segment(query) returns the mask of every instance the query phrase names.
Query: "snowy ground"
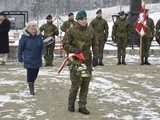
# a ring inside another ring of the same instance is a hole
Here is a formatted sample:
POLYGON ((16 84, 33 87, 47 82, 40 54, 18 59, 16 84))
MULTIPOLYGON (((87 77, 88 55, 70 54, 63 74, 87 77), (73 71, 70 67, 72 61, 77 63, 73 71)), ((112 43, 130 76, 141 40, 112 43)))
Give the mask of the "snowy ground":
POLYGON ((57 58, 55 61, 55 67, 41 68, 40 74, 36 83, 36 96, 33 97, 28 95, 28 90, 25 79, 26 73, 21 64, 14 63, 10 63, 6 66, 0 66, 0 120, 76 120, 141 120, 160 120, 160 87, 159 77, 160 65, 160 57, 151 56, 149 60, 152 64, 151 66, 140 66, 138 56, 127 55, 127 66, 116 66, 116 60, 117 60, 115 56, 109 56, 105 55, 105 66, 95 68, 93 74, 93 78, 91 82, 90 87, 88 98, 88 107, 91 111, 91 115, 87 116, 79 114, 77 111, 77 105, 75 113, 71 113, 67 111, 67 99, 68 93, 70 86, 69 75, 67 66, 60 75, 57 74, 57 70, 63 59, 57 58))

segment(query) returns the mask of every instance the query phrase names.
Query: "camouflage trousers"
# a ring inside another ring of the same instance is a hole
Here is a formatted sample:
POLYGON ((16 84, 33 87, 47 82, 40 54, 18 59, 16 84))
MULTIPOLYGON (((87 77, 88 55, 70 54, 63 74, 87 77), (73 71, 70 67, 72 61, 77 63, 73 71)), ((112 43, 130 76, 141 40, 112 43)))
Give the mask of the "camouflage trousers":
POLYGON ((100 63, 101 63, 103 59, 103 55, 105 43, 104 41, 98 43, 94 45, 93 46, 93 58, 96 59, 97 62, 100 63))
POLYGON ((126 50, 126 45, 123 45, 123 43, 118 43, 117 46, 117 54, 118 62, 125 62, 126 50))
POLYGON ((149 39, 144 38, 143 40, 142 38, 142 52, 141 59, 145 59, 144 58, 147 60, 149 56, 149 51, 151 44, 151 40, 149 39))
MULTIPOLYGON (((68 106, 74 106, 77 95, 77 94, 80 88, 79 97, 79 106, 80 108, 85 107, 85 106, 87 103, 87 96, 89 87, 90 79, 91 81, 91 76, 86 78, 82 78, 79 74, 78 76, 76 72, 77 72, 74 68, 72 69, 71 67, 70 72, 70 74, 71 86, 68 99, 68 106)), ((91 75, 91 70, 90 73, 91 75)))
POLYGON ((53 44, 55 43, 51 44, 45 47, 45 55, 44 53, 45 65, 47 66, 51 66, 53 63, 54 56, 54 52, 55 44, 53 44))

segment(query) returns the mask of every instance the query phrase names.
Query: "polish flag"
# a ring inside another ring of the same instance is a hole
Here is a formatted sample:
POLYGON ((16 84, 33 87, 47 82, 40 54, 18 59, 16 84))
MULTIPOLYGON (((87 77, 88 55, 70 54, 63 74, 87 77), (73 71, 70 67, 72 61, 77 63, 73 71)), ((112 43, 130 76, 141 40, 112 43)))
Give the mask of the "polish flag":
POLYGON ((147 32, 147 25, 146 27, 147 20, 147 16, 148 12, 147 14, 148 10, 146 8, 145 10, 145 5, 143 1, 142 2, 141 6, 139 10, 140 11, 136 24, 135 22, 135 26, 134 26, 136 31, 142 36, 146 34, 145 33, 147 32))
POLYGON ((63 69, 68 60, 72 60, 76 59, 80 61, 80 63, 84 63, 85 58, 83 52, 78 52, 80 53, 70 53, 65 59, 59 68, 58 73, 60 73, 63 69))

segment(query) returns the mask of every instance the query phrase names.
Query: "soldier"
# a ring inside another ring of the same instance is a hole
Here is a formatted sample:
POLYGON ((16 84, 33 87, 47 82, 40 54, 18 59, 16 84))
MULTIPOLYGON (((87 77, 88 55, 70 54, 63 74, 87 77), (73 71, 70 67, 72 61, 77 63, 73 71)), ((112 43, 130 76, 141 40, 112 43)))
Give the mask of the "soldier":
POLYGON ((78 67, 73 63, 76 63, 76 60, 73 60, 70 64, 69 69, 70 67, 70 73, 71 87, 68 100, 68 109, 70 112, 74 112, 75 110, 75 102, 78 91, 80 88, 79 99, 79 112, 81 112, 83 114, 87 114, 91 113, 87 110, 86 106, 87 102, 87 96, 90 82, 92 74, 91 73, 92 69, 91 64, 92 58, 90 49, 92 44, 92 40, 94 39, 93 29, 92 28, 87 26, 87 15, 85 11, 83 10, 82 10, 77 13, 76 18, 77 22, 73 28, 69 29, 69 30, 65 35, 63 41, 64 48, 67 53, 76 53, 83 52, 85 59, 84 63, 86 67, 86 73, 89 73, 84 78, 83 74, 79 74, 78 69, 78 67))
POLYGON ((143 37, 142 38, 142 50, 141 61, 141 65, 147 64, 145 65, 150 65, 149 61, 148 63, 149 51, 151 44, 152 41, 154 36, 154 23, 152 19, 150 18, 149 17, 148 12, 148 8, 146 11, 147 17, 147 21, 146 25, 147 27, 147 31, 143 37))
POLYGON ((160 46, 160 18, 156 24, 156 40, 160 46))
POLYGON ((90 26, 93 27, 96 38, 94 42, 93 40, 93 47, 92 45, 93 53, 93 66, 98 66, 96 65, 104 66, 102 59, 103 61, 103 53, 105 42, 107 41, 108 35, 108 24, 106 20, 102 18, 102 11, 100 8, 96 13, 97 17, 96 15, 96 18, 91 21, 90 26))
POLYGON ((55 42, 55 35, 57 35, 58 37, 59 32, 57 27, 52 23, 52 17, 53 16, 49 15, 45 18, 47 19, 47 23, 41 26, 40 28, 40 32, 43 33, 45 34, 43 34, 45 39, 49 37, 52 37, 53 41, 52 43, 46 46, 45 51, 44 60, 45 58, 45 66, 52 66, 53 64, 54 53, 52 52, 54 52, 55 42))
POLYGON ((124 11, 120 11, 122 12, 119 12, 119 16, 118 16, 116 21, 113 26, 112 33, 112 39, 117 45, 117 55, 118 61, 117 65, 121 65, 120 64, 126 65, 125 59, 126 53, 126 48, 128 44, 128 23, 126 19, 126 15, 124 11))
POLYGON ((64 22, 62 26, 61 25, 61 29, 63 32, 67 32, 69 29, 70 28, 74 26, 76 22, 75 22, 74 18, 74 14, 72 12, 68 14, 68 20, 64 22))

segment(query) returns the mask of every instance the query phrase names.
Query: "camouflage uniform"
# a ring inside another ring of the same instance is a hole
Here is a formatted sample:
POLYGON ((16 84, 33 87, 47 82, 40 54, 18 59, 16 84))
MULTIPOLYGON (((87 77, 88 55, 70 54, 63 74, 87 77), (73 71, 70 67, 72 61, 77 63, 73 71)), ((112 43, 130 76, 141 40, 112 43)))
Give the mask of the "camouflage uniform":
POLYGON ((52 66, 52 64, 54 56, 53 51, 54 53, 55 43, 55 35, 58 35, 59 34, 58 29, 54 24, 50 23, 47 23, 43 25, 40 27, 40 32, 44 32, 44 38, 51 37, 53 37, 54 40, 53 43, 47 46, 46 45, 44 58, 45 60, 45 65, 48 66, 52 66))
POLYGON ((92 29, 88 27, 85 28, 81 27, 78 23, 70 29, 69 30, 65 35, 63 40, 64 48, 67 53, 74 53, 80 50, 84 53, 85 61, 86 62, 84 62, 87 67, 87 71, 89 74, 89 76, 85 78, 82 77, 77 71, 76 65, 75 67, 72 61, 70 65, 70 73, 71 87, 69 95, 69 100, 68 105, 69 109, 70 107, 74 108, 74 106, 76 98, 79 88, 80 88, 79 99, 79 108, 85 108, 85 106, 87 103, 87 97, 89 85, 91 78, 91 70, 92 72, 91 63, 91 58, 92 60, 90 48, 92 44, 92 40, 94 39, 93 31, 92 29))
POLYGON ((146 34, 142 37, 142 48, 141 63, 142 65, 145 64, 149 65, 151 63, 148 62, 149 52, 149 51, 151 44, 152 41, 154 36, 154 23, 152 19, 150 18, 148 18, 147 21, 146 25, 147 23, 147 30, 146 34))
POLYGON ((76 22, 73 20, 68 20, 66 21, 65 21, 61 27, 61 29, 63 32, 67 32, 69 28, 72 28, 75 24, 76 22))
POLYGON ((160 46, 160 20, 158 20, 158 22, 156 24, 156 40, 160 46))
POLYGON ((105 20, 101 17, 96 17, 95 19, 91 21, 90 25, 94 30, 95 36, 96 37, 94 42, 93 40, 92 50, 93 48, 93 66, 95 66, 99 64, 99 65, 103 65, 102 58, 103 60, 103 53, 105 42, 107 41, 108 35, 108 24, 106 20, 105 20))
POLYGON ((112 33, 112 39, 116 44, 117 42, 117 53, 118 63, 116 64, 126 64, 125 60, 126 52, 126 48, 128 44, 128 23, 126 19, 127 18, 121 19, 119 16, 113 26, 112 33))

